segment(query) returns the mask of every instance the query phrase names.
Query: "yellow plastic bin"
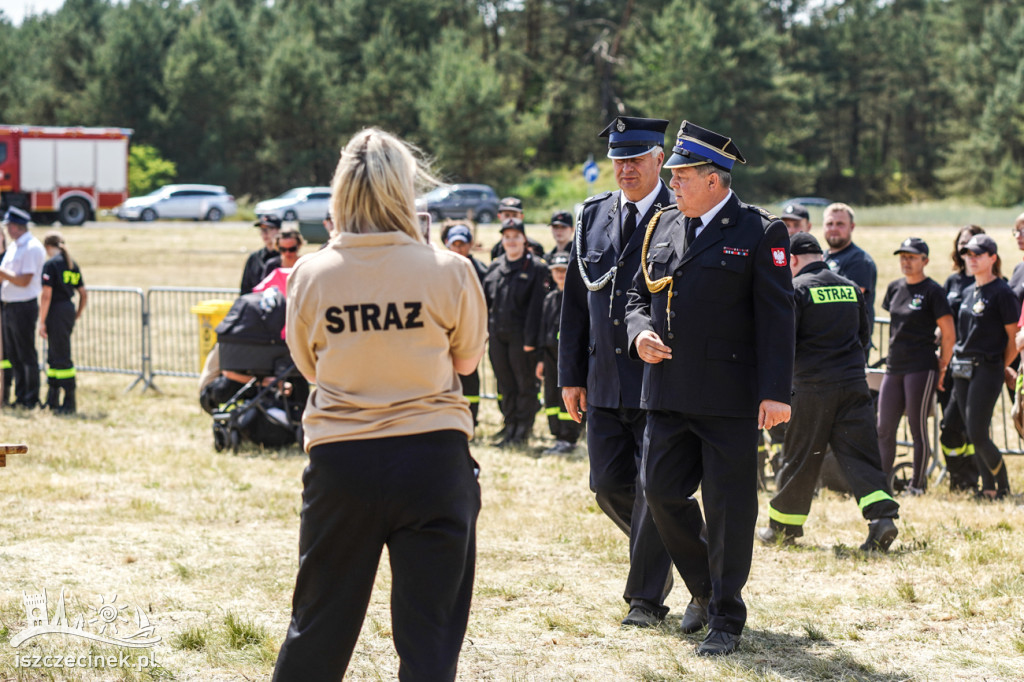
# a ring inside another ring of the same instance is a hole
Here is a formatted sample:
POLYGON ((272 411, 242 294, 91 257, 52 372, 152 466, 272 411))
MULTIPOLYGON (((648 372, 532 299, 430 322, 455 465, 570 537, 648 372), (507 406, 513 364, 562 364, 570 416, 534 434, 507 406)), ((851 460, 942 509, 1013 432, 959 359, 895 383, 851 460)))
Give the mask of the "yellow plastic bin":
POLYGON ((212 299, 199 302, 191 308, 190 312, 198 317, 199 331, 198 339, 199 343, 199 369, 201 373, 208 355, 217 341, 216 328, 224 318, 234 303, 234 300, 212 299))

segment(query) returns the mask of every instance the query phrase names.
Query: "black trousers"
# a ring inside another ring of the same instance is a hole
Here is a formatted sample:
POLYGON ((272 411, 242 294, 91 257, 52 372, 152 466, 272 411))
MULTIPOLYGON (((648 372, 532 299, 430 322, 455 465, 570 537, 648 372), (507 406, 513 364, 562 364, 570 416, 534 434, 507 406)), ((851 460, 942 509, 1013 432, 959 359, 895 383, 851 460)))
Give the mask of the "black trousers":
POLYGON ((943 409, 940 436, 940 443, 949 476, 950 489, 954 491, 963 490, 977 490, 979 474, 975 459, 975 446, 969 441, 962 411, 958 405, 954 392, 954 381, 948 372, 944 378, 944 391, 938 392, 938 400, 943 409))
POLYGON ((991 438, 989 431, 993 411, 1002 389, 1004 372, 1002 362, 982 362, 974 367, 971 380, 954 379, 954 399, 959 410, 969 438, 974 447, 977 470, 980 475, 982 490, 993 490, 1004 493, 1009 492, 1008 478, 1003 457, 998 448, 991 438))
POLYGON ((498 386, 502 392, 500 406, 506 425, 520 425, 531 429, 540 406, 537 395, 539 387, 535 374, 536 364, 536 353, 523 351, 523 338, 521 334, 493 334, 489 340, 489 356, 498 386))
POLYGON ((35 344, 35 336, 38 319, 39 308, 36 300, 20 302, 5 302, 3 309, 3 341, 5 352, 11 364, 10 372, 12 377, 14 390, 14 404, 26 407, 34 407, 38 405, 40 384, 38 356, 35 344))
POLYGON ((582 426, 571 418, 566 408, 562 398, 561 390, 558 385, 557 347, 553 353, 551 348, 545 348, 543 352, 544 373, 544 406, 550 432, 555 439, 573 443, 577 442, 581 432, 582 426))
POLYGON ((655 523, 673 561, 683 578, 706 572, 709 587, 701 592, 690 590, 697 596, 711 595, 708 624, 715 629, 740 635, 746 620, 746 608, 740 593, 749 575, 757 513, 757 448, 759 433, 754 419, 712 417, 664 411, 649 411, 644 440, 643 485, 655 523), (701 534, 703 519, 692 497, 701 486, 706 521, 706 540, 701 534))
POLYGON ((316 682, 341 680, 351 658, 367 608, 383 546, 388 547, 392 572, 391 612, 394 643, 400 659, 399 680, 453 680, 468 619, 474 577, 476 522, 480 507, 480 489, 465 433, 441 431, 417 435, 333 443, 312 447, 305 472, 299 544, 299 566, 290 625, 275 667, 274 682, 316 682))
POLYGON ((463 394, 469 402, 471 414, 472 414, 474 426, 478 425, 478 417, 480 398, 480 388, 481 382, 478 368, 472 374, 459 376, 463 394))
POLYGON ((71 355, 71 335, 76 321, 76 307, 71 301, 52 302, 46 318, 47 333, 47 380, 48 386, 47 405, 53 409, 69 408, 72 412, 75 408, 76 372, 71 355), (59 398, 62 390, 64 394, 64 399, 59 398))
POLYGON ((864 518, 871 519, 897 516, 899 507, 893 498, 885 475, 882 470, 873 402, 866 381, 862 378, 854 381, 811 388, 801 386, 794 390, 791 419, 786 433, 785 448, 787 455, 779 488, 769 504, 770 526, 798 537, 809 513, 826 448, 830 445, 844 473, 864 518))
MULTIPOLYGON (((629 537, 630 566, 623 597, 629 603, 640 601, 664 615, 669 609, 663 605, 665 588, 672 569, 672 560, 659 534, 645 496, 641 480, 642 460, 647 413, 643 410, 627 408, 612 409, 589 406, 587 414, 587 439, 590 467, 590 486, 602 511, 629 537)), ((703 597, 710 592, 705 561, 705 571, 680 572, 692 594, 703 597)), ((690 505, 684 505, 691 522, 700 516, 699 505, 690 497, 690 505)), ((696 532, 702 530, 702 519, 696 532)))

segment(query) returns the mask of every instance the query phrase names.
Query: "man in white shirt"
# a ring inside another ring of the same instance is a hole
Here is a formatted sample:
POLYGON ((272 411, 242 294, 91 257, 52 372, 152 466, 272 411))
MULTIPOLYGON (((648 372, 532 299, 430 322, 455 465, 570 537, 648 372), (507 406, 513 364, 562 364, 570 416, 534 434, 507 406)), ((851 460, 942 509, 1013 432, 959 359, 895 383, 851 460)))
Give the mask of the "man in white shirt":
POLYGON ((30 214, 21 209, 11 206, 4 215, 3 226, 9 235, 10 243, 0 263, 0 298, 3 302, 3 341, 11 367, 14 385, 14 405, 29 408, 37 407, 39 403, 39 366, 35 343, 35 336, 39 313, 38 298, 41 292, 41 275, 46 256, 44 247, 29 231, 30 214))

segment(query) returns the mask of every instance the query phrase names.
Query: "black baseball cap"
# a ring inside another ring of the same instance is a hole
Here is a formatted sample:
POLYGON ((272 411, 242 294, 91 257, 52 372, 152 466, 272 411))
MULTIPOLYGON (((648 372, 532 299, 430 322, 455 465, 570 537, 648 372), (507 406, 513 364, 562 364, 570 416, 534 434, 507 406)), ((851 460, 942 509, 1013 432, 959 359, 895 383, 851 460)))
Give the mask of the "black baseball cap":
POLYGON ((790 237, 790 251, 791 255, 817 254, 822 254, 823 252, 819 243, 815 237, 809 233, 805 232, 800 232, 790 237))
POLYGON ((572 227, 573 223, 572 216, 568 211, 555 211, 552 215, 550 223, 551 227, 557 225, 568 227, 572 227))
POLYGON ((253 226, 258 227, 262 227, 264 226, 279 229, 282 227, 282 221, 278 216, 272 215, 263 215, 258 217, 257 221, 253 223, 253 226))
POLYGON ((783 219, 794 219, 809 220, 810 218, 808 210, 803 205, 796 203, 785 205, 782 215, 780 217, 783 219))
POLYGON ((507 230, 517 230, 525 235, 525 228, 522 220, 514 218, 508 218, 501 223, 500 232, 502 233, 507 230))
POLYGON ((987 234, 975 234, 965 246, 959 250, 959 255, 964 255, 969 252, 978 255, 983 253, 987 253, 993 255, 997 255, 997 246, 995 241, 987 234))
POLYGON ((521 214, 523 213, 522 201, 519 198, 510 196, 501 199, 498 205, 498 211, 510 211, 517 212, 521 214))
POLYGON ((910 237, 903 241, 898 249, 894 251, 894 255, 905 253, 925 256, 929 256, 929 248, 926 242, 920 238, 910 237))
POLYGON ((568 268, 569 262, 568 254, 560 253, 553 256, 548 264, 550 268, 568 268))

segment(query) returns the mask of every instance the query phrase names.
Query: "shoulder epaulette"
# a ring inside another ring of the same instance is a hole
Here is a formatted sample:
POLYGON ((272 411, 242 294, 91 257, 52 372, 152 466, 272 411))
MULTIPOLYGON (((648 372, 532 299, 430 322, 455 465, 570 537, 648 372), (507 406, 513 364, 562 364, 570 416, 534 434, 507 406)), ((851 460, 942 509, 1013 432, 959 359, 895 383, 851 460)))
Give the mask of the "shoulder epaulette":
POLYGON ((771 223, 779 220, 779 218, 759 206, 754 205, 744 204, 745 208, 759 215, 762 220, 762 228, 766 230, 771 223))
POLYGON ((585 205, 606 199, 612 195, 612 192, 608 191, 587 198, 583 201, 583 205, 585 205))

